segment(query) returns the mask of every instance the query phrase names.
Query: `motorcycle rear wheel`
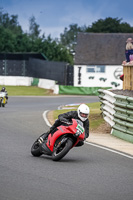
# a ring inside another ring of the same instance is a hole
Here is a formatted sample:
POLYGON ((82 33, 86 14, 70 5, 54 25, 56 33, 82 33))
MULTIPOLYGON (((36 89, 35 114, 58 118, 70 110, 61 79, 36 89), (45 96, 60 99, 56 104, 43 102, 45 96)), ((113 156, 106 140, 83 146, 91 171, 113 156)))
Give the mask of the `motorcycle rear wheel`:
POLYGON ((54 147, 53 153, 52 156, 52 160, 54 161, 58 161, 62 159, 69 151, 73 145, 73 143, 71 139, 68 139, 67 141, 58 147, 54 147))
POLYGON ((31 154, 36 157, 40 157, 43 153, 40 152, 40 146, 38 141, 35 141, 31 148, 31 154))

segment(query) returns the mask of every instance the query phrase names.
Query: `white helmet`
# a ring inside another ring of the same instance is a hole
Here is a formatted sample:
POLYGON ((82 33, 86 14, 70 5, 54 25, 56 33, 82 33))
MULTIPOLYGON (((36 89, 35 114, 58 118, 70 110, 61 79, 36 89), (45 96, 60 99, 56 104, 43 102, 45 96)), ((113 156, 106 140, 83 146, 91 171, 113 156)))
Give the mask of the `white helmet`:
POLYGON ((85 121, 88 117, 90 111, 89 107, 85 104, 81 104, 78 108, 77 110, 78 114, 78 117, 83 121, 85 121))

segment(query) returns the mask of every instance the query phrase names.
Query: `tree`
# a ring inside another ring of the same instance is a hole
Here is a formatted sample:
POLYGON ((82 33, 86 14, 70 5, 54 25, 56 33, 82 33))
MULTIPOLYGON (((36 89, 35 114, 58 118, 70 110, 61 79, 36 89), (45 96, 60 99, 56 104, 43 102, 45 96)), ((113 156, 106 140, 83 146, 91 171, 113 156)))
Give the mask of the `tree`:
POLYGON ((48 37, 43 39, 42 51, 46 56, 49 60, 54 61, 62 61, 67 62, 72 64, 73 63, 73 59, 72 56, 65 46, 64 46, 56 41, 57 40, 53 40, 50 35, 48 37))
POLYGON ((86 28, 85 26, 81 27, 77 27, 79 26, 76 24, 73 24, 69 25, 69 28, 65 28, 64 31, 64 33, 60 34, 60 42, 61 44, 69 49, 71 50, 69 51, 73 51, 74 50, 74 46, 76 41, 77 33, 79 32, 83 32, 87 29, 86 28))
POLYGON ((15 47, 15 51, 18 52, 31 52, 32 50, 32 42, 29 37, 28 34, 24 33, 23 34, 19 34, 15 35, 15 41, 16 39, 15 47))
POLYGON ((13 33, 17 34, 18 32, 19 34, 22 33, 22 29, 18 22, 18 16, 16 15, 11 15, 11 18, 8 13, 3 13, 0 9, 0 26, 4 27, 6 29, 10 29, 13 33))
POLYGON ((58 61, 63 61, 67 62, 72 63, 72 57, 69 50, 63 45, 59 43, 56 39, 54 40, 52 39, 50 35, 46 38, 44 33, 42 36, 39 36, 40 32, 39 26, 36 22, 35 18, 33 15, 30 19, 29 33, 23 33, 21 26, 19 26, 18 20, 18 16, 16 15, 11 15, 10 17, 8 13, 2 13, 0 10, 0 52, 29 52, 44 53, 49 60, 58 61))
POLYGON ((32 16, 29 20, 29 35, 31 36, 32 40, 33 40, 39 37, 39 35, 41 31, 39 28, 39 26, 36 22, 36 20, 34 16, 32 16))
POLYGON ((121 17, 121 19, 108 17, 109 18, 104 19, 100 19, 97 21, 93 23, 92 22, 92 26, 89 26, 86 30, 86 32, 90 32, 99 33, 103 32, 104 33, 128 33, 133 32, 133 27, 131 27, 128 23, 122 22, 121 23, 122 19, 121 17))
POLYGON ((15 52, 15 44, 16 42, 14 34, 12 34, 12 32, 8 29, 4 29, 1 25, 0 28, 0 52, 15 52))

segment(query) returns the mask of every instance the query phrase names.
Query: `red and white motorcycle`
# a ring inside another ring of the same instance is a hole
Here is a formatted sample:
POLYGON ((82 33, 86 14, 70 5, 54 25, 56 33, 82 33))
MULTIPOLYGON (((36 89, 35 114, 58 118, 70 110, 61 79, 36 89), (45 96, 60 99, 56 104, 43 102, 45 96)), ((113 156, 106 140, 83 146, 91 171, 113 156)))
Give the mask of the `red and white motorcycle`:
POLYGON ((44 134, 39 137, 34 143, 31 148, 31 154, 34 156, 38 157, 42 155, 43 154, 48 155, 52 157, 52 160, 57 161, 61 160, 69 151, 69 150, 77 145, 79 141, 84 141, 85 135, 83 124, 80 120, 75 119, 71 119, 73 120, 69 123, 64 122, 63 124, 58 127, 57 128, 54 133, 50 133, 48 136, 48 137, 44 134))

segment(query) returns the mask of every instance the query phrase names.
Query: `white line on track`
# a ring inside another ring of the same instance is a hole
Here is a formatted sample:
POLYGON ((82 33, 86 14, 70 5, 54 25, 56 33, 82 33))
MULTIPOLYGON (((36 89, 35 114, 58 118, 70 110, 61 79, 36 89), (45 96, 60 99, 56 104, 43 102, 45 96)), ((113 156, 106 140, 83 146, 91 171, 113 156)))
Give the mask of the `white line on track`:
POLYGON ((51 125, 48 120, 46 116, 48 111, 50 110, 46 110, 45 112, 44 110, 43 117, 44 121, 46 122, 47 126, 51 127, 51 125))
POLYGON ((110 151, 110 152, 118 154, 124 156, 128 158, 133 159, 133 157, 129 155, 125 154, 115 150, 109 149, 111 148, 103 147, 103 146, 91 143, 90 143, 86 141, 85 143, 95 147, 100 148, 104 150, 110 151))
MULTIPOLYGON (((133 157, 129 155, 125 154, 115 150, 109 149, 111 148, 104 147, 100 145, 95 144, 85 141, 85 143, 95 147, 100 148, 104 150, 111 151, 109 152, 115 153, 128 158, 133 159, 133 157)), ((48 120, 46 114, 47 116, 47 114, 49 110, 45 110, 47 111, 44 111, 43 116, 44 121, 46 122, 47 126, 51 127, 51 125, 48 120)))

